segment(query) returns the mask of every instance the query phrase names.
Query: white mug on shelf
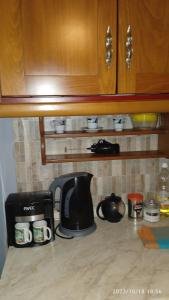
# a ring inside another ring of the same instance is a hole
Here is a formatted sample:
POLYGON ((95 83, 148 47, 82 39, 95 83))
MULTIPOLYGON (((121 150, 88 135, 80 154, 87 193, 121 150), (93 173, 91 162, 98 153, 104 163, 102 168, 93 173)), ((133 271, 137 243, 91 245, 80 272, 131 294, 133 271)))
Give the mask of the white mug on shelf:
POLYGON ((56 125, 56 133, 64 133, 65 129, 65 125, 63 124, 59 125, 56 125))
POLYGON ((87 125, 88 129, 97 129, 98 125, 98 118, 95 116, 90 116, 92 117, 87 117, 87 125))
POLYGON ((65 129, 65 120, 62 118, 57 118, 59 119, 55 119, 50 122, 52 122, 52 126, 53 126, 56 133, 64 133, 65 129))
POLYGON ((113 118, 114 130, 117 131, 122 131, 124 127, 124 117, 120 115, 115 116, 113 118))
POLYGON ((51 230, 48 226, 47 228, 47 221, 43 220, 39 221, 35 221, 33 224, 33 234, 34 242, 37 243, 41 243, 51 239, 52 235, 51 230))
POLYGON ((21 245, 23 245, 31 242, 32 240, 32 233, 29 229, 29 223, 16 223, 15 226, 15 240, 16 244, 21 245))

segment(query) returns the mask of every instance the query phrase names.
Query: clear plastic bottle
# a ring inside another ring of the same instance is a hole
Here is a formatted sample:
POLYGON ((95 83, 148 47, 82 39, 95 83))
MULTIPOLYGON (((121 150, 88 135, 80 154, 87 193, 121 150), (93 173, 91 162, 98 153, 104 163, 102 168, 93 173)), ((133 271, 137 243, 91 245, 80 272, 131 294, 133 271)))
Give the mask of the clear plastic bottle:
POLYGON ((168 165, 167 163, 163 163, 161 169, 158 179, 157 190, 157 200, 159 201, 160 205, 160 214, 163 215, 168 215, 169 217, 169 172, 168 165))

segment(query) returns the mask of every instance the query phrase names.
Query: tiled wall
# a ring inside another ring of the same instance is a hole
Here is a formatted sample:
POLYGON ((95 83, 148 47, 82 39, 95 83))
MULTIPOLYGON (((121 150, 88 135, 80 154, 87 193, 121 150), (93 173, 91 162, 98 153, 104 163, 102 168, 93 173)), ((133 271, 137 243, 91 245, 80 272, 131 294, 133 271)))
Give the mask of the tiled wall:
MULTIPOLYGON (((64 163, 41 165, 40 143, 38 118, 24 118, 20 119, 14 119, 13 124, 15 140, 15 152, 17 172, 17 183, 18 191, 27 191, 46 190, 54 178, 69 172, 84 171, 94 174, 91 185, 92 197, 95 204, 106 196, 113 192, 122 197, 126 202, 127 193, 132 192, 141 192, 145 194, 150 191, 154 191, 156 184, 156 176, 159 171, 159 159, 153 159, 101 161, 87 162, 64 163)), ((158 135, 146 135, 142 136, 104 137, 106 140, 119 143, 121 151, 144 150, 157 150, 158 135)), ((47 152, 51 154, 63 152, 85 152, 87 148, 93 143, 98 141, 98 137, 92 138, 85 138, 50 140, 47 143, 47 152)), ((68 129, 78 129, 86 125, 86 119, 81 117, 76 117, 67 119, 68 129)), ((106 128, 112 128, 112 116, 99 117, 99 126, 106 128)), ((46 129, 50 128, 51 118, 46 118, 46 129)), ((131 126, 128 118, 125 126, 131 126)))

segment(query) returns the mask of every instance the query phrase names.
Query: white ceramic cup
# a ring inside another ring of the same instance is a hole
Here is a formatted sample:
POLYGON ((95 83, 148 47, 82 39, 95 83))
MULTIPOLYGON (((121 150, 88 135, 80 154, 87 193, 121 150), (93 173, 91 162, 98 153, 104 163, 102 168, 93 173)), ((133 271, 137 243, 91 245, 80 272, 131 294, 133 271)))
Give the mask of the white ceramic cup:
POLYGON ((87 120, 87 125, 88 129, 97 129, 98 125, 98 118, 96 117, 88 117, 87 120))
POLYGON ((117 131, 122 131, 124 127, 124 117, 119 115, 118 115, 113 118, 114 130, 117 131))
POLYGON ((37 243, 41 243, 51 239, 52 235, 51 230, 48 226, 47 228, 47 222, 44 220, 40 220, 42 221, 35 221, 33 224, 33 234, 34 242, 37 243))
POLYGON ((64 133, 65 129, 65 125, 64 124, 60 125, 58 123, 58 126, 57 124, 55 128, 56 132, 57 133, 64 133))
POLYGON ((114 126, 115 131, 122 131, 124 126, 123 123, 115 123, 114 126))
POLYGON ((65 129, 65 119, 61 118, 57 118, 59 119, 55 119, 51 121, 51 126, 55 128, 54 129, 56 133, 64 133, 65 129))
POLYGON ((23 245, 31 242, 32 240, 32 233, 29 229, 29 223, 16 223, 15 226, 15 240, 16 244, 21 245, 23 245))

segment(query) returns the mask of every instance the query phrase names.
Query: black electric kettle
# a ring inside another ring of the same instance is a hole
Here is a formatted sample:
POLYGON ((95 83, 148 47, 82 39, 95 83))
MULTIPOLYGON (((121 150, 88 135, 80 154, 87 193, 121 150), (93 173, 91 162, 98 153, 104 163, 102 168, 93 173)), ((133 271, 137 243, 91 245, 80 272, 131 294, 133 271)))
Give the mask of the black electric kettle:
POLYGON ((74 172, 76 173, 71 173, 63 175, 55 179, 50 186, 49 190, 53 192, 53 197, 55 200, 55 192, 58 187, 61 189, 60 210, 60 223, 58 228, 61 233, 65 235, 70 237, 86 235, 92 232, 96 229, 96 225, 94 222, 94 217, 92 199, 90 191, 90 183, 93 176, 92 174, 85 172, 74 172))
POLYGON ((125 211, 125 205, 121 198, 113 193, 109 196, 108 196, 98 204, 96 211, 97 215, 100 219, 109 221, 110 222, 115 223, 120 221, 124 215, 125 211), (100 215, 100 208, 101 208, 103 216, 100 215))

